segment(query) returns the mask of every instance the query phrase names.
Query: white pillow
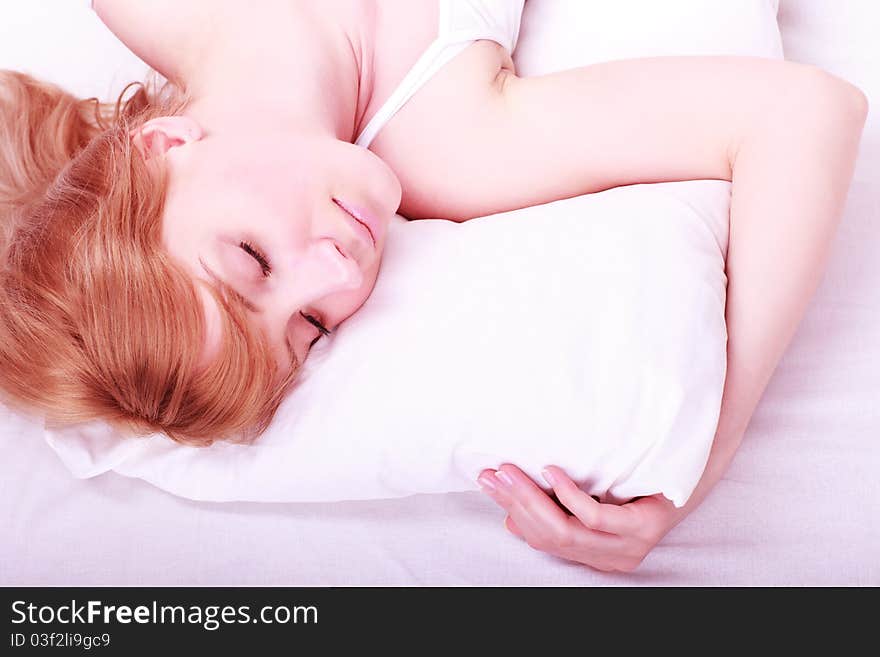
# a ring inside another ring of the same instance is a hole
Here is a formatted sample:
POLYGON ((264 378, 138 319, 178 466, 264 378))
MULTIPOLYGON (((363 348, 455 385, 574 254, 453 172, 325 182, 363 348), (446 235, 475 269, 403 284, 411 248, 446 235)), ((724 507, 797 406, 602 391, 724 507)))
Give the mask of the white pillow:
MULTIPOLYGON (((176 494, 199 500, 320 501, 397 497, 411 494, 473 490, 480 469, 514 462, 537 480, 544 464, 561 465, 589 492, 611 502, 661 492, 681 507, 701 476, 717 424, 725 373, 724 272, 730 185, 715 180, 628 187, 457 224, 438 220, 393 223, 376 289, 360 310, 313 349, 298 387, 282 406, 267 432, 252 446, 219 443, 209 448, 182 447, 159 435, 139 440, 113 437, 102 422, 45 435, 76 476, 89 477, 108 470, 143 479, 176 494)), ((606 3, 529 0, 515 57, 521 72, 566 68, 605 59, 580 37, 582 27, 626 40, 635 5, 646 12, 653 2, 606 3), (569 42, 563 63, 553 46, 566 42, 566 34, 579 36, 569 42), (575 44, 583 43, 589 61, 577 56, 575 44)), ((752 55, 777 56, 781 51, 772 0, 743 0, 741 14, 726 13, 725 33, 714 35, 715 53, 736 52, 746 42, 752 55)), ((679 29, 651 38, 680 50, 705 53, 705 27, 728 1, 682 0, 663 2, 663 16, 679 29)), ((657 53, 631 46, 628 55, 657 53)))
POLYGON ((510 460, 537 477, 544 464, 561 464, 593 493, 615 499, 662 492, 681 505, 700 476, 717 421, 725 369, 724 276, 728 184, 716 180, 624 188, 458 224, 436 220, 393 223, 377 287, 361 310, 312 351, 300 386, 283 404, 267 433, 250 447, 220 443, 208 448, 181 447, 164 437, 118 440, 100 423, 92 423, 90 447, 82 453, 82 438, 71 429, 48 438, 79 476, 90 476, 110 468, 186 497, 210 500, 304 501, 374 498, 473 489, 478 470, 510 460))
POLYGON ((513 57, 519 75, 532 76, 602 61, 653 56, 708 55, 733 55, 758 56, 783 59, 782 43, 776 18, 780 0, 528 0, 525 5, 520 34, 513 57))

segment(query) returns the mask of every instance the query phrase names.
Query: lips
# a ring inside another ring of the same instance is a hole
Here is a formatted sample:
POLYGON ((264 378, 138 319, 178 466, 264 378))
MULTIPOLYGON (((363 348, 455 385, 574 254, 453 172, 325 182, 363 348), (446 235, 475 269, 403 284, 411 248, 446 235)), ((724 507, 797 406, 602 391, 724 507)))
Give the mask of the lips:
POLYGON ((373 227, 377 223, 365 211, 352 205, 346 203, 334 197, 333 201, 347 213, 367 234, 373 246, 376 246, 376 235, 373 227))

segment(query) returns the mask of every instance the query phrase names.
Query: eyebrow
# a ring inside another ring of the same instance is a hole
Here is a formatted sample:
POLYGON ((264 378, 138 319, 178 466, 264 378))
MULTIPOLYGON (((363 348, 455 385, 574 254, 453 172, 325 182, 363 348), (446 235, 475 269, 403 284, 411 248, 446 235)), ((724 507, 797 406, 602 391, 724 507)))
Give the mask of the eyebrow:
MULTIPOLYGON (((199 256, 198 260, 203 269, 216 285, 239 302, 249 311, 256 314, 260 314, 264 311, 262 309, 236 290, 217 275, 199 256)), ((289 337, 285 337, 285 345, 291 362, 297 362, 296 356, 290 343, 289 337)))

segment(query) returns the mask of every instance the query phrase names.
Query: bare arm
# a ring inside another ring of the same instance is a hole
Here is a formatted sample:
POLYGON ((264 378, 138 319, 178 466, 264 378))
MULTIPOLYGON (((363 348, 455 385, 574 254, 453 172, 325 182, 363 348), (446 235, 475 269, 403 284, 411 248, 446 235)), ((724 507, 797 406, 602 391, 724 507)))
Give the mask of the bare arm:
POLYGON ((740 142, 762 128, 794 122, 787 131, 802 129, 807 141, 824 137, 813 133, 813 123, 842 112, 853 125, 865 110, 865 97, 854 87, 814 67, 768 59, 740 57, 665 57, 608 62, 522 79, 493 61, 494 73, 484 72, 457 85, 461 95, 449 97, 454 84, 439 74, 436 87, 430 83, 409 103, 416 108, 404 111, 387 126, 388 138, 376 151, 395 168, 405 184, 403 213, 412 218, 443 217, 458 221, 628 184, 698 179, 731 179, 733 159, 740 142))
MULTIPOLYGON (((752 58, 667 58, 608 63, 535 78, 506 80, 502 94, 507 145, 494 132, 483 141, 474 133, 470 138, 502 151, 501 157, 478 158, 474 166, 488 171, 487 184, 505 205, 516 207, 632 183, 707 178, 733 180, 727 272, 728 368, 719 423, 710 459, 698 488, 684 509, 669 514, 660 536, 698 505, 721 477, 739 445, 750 418, 823 273, 848 188, 867 111, 866 99, 856 88, 812 67, 752 58)), ((449 207, 463 218, 479 205, 452 200, 449 207)))
POLYGON ((184 59, 184 55, 196 58, 212 43, 216 16, 224 11, 225 0, 93 0, 92 7, 104 24, 133 52, 151 67, 167 78, 180 80, 186 78, 189 62, 184 59), (185 53, 178 46, 181 42, 189 44, 185 53), (202 44, 198 48, 193 44, 202 44))

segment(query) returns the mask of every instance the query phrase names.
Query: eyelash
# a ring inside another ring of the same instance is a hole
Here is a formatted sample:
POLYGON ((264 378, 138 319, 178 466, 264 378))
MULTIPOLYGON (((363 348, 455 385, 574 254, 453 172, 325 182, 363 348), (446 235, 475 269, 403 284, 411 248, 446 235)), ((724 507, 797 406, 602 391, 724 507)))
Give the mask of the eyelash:
POLYGON ((260 250, 247 241, 241 241, 239 244, 240 248, 253 257, 257 261, 261 268, 263 276, 268 277, 272 272, 271 264, 268 259, 260 250))
MULTIPOLYGON (((269 277, 272 271, 271 263, 261 250, 248 241, 241 241, 239 244, 240 248, 254 258, 260 266, 264 277, 269 277)), ((310 343, 310 347, 321 337, 331 333, 320 321, 313 316, 300 312, 301 315, 311 324, 317 328, 321 334, 310 343)))
POLYGON ((310 323, 318 329, 321 334, 325 336, 330 334, 332 332, 327 329, 315 318, 311 315, 305 314, 301 312, 300 314, 310 323))

